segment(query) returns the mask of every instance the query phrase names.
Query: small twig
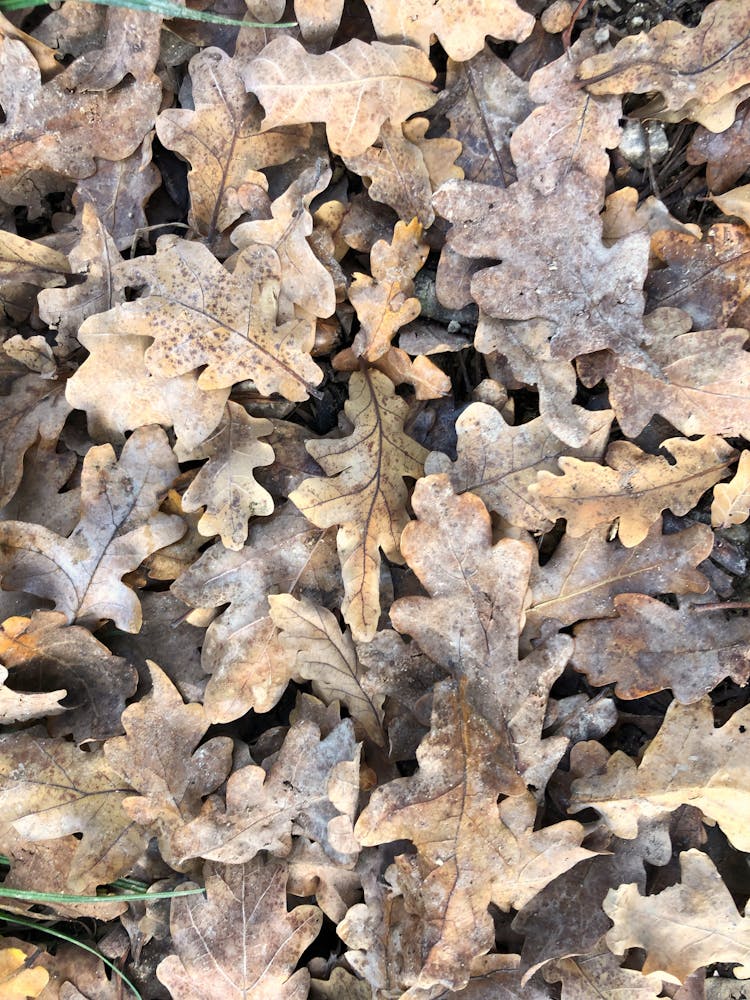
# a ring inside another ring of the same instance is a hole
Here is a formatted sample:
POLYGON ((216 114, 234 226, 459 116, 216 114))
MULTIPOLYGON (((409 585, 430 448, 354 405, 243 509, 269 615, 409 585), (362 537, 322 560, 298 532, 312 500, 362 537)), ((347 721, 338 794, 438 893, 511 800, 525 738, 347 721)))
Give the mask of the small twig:
POLYGON ((691 610, 698 612, 713 611, 731 609, 750 609, 750 601, 730 601, 726 602, 718 602, 712 603, 691 605, 691 610))
POLYGON ((572 32, 579 15, 586 4, 589 0, 579 0, 575 10, 567 27, 562 34, 562 40, 564 51, 567 52, 571 44, 572 32))

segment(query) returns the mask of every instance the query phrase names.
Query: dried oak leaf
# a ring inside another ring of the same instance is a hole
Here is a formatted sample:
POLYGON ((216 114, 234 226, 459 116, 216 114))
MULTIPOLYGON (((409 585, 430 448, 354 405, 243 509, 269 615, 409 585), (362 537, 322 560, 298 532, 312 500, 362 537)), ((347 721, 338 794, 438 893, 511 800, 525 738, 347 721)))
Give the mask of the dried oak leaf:
MULTIPOLYGON (((742 306, 747 313, 747 301, 750 296, 750 234, 746 226, 717 223, 710 228, 702 241, 693 235, 671 231, 658 232, 651 238, 651 251, 667 266, 651 270, 646 285, 649 310, 660 306, 679 307, 690 315, 697 330, 727 327, 742 306)), ((734 325, 745 326, 745 316, 734 325)))
POLYGON ((542 789, 568 744, 565 736, 541 740, 549 689, 571 653, 569 638, 558 635, 519 663, 519 634, 523 626, 523 609, 534 548, 529 542, 506 538, 493 545, 490 516, 480 499, 469 492, 456 497, 446 475, 433 475, 418 481, 411 501, 418 520, 408 524, 401 537, 402 554, 430 597, 403 597, 391 605, 390 616, 396 630, 410 635, 429 658, 467 683, 466 698, 489 723, 510 731, 517 770, 531 784, 542 789))
POLYGON ((616 958, 602 939, 595 949, 584 954, 557 960, 545 966, 542 974, 548 983, 562 982, 562 1000, 598 1000, 602 997, 616 997, 620 1000, 656 1000, 662 994, 663 986, 662 979, 657 971, 646 975, 637 970, 621 967, 622 958, 616 958))
POLYGON ((185 529, 180 518, 158 513, 160 503, 179 471, 175 456, 162 429, 154 426, 137 429, 125 444, 118 462, 110 444, 90 448, 83 462, 80 521, 67 539, 42 526, 19 521, 0 522, 0 567, 4 589, 24 591, 53 601, 69 622, 96 624, 103 618, 112 618, 119 629, 134 632, 140 628, 141 612, 137 597, 120 579, 137 568, 148 554, 180 537, 185 529))
POLYGON ((646 595, 627 593, 615 597, 613 603, 617 618, 585 622, 577 627, 573 663, 596 687, 615 682, 618 698, 638 698, 660 690, 671 689, 677 701, 687 704, 697 701, 728 676, 739 685, 746 684, 750 675, 750 626, 744 617, 726 618, 722 612, 700 612, 700 605, 675 609, 646 595))
MULTIPOLYGON (((46 987, 50 978, 49 972, 44 968, 36 964, 32 965, 30 957, 20 948, 13 946, 1 947, 9 942, 7 938, 0 938, 0 994, 4 1000, 26 1000, 37 997, 46 987)), ((35 963, 39 949, 32 949, 35 963)))
POLYGON ((569 810, 575 812, 591 806, 602 814, 608 826, 616 836, 631 839, 637 836, 638 820, 662 818, 686 802, 700 810, 708 820, 717 823, 737 850, 747 851, 750 844, 747 816, 749 805, 747 770, 750 708, 742 708, 727 720, 724 726, 715 729, 710 696, 706 696, 693 704, 685 706, 676 700, 670 704, 659 732, 649 744, 639 764, 621 751, 615 752, 609 759, 604 773, 579 778, 573 782, 569 810))
POLYGON ((66 255, 54 249, 4 230, 0 234, 0 280, 3 286, 12 283, 29 284, 41 287, 59 286, 65 283, 65 275, 69 274, 71 269, 66 255))
POLYGON ((693 849, 680 853, 681 881, 655 895, 641 896, 636 885, 626 884, 610 890, 603 905, 614 926, 606 937, 608 947, 620 956, 629 948, 643 948, 647 953, 642 970, 644 974, 659 973, 670 982, 683 982, 698 967, 718 962, 734 964, 733 975, 742 979, 750 977, 750 921, 739 914, 730 892, 711 859, 701 851, 693 849))
POLYGON ((137 824, 150 828, 158 835, 161 854, 168 864, 175 865, 178 857, 174 849, 174 836, 191 820, 199 814, 204 797, 215 791, 228 775, 232 762, 232 739, 221 735, 201 743, 210 722, 201 704, 183 704, 182 697, 163 671, 151 661, 147 660, 153 688, 147 695, 128 707, 122 714, 122 724, 127 735, 106 741, 104 749, 107 762, 138 795, 124 799, 122 808, 137 824))
POLYGON ((431 41, 436 37, 451 58, 458 61, 468 60, 482 49, 487 35, 497 40, 521 41, 531 33, 535 23, 532 15, 521 9, 515 0, 440 0, 406 0, 398 4, 390 0, 366 0, 377 36, 388 42, 415 46, 429 53, 431 41))
POLYGON ((43 718, 64 713, 66 709, 61 703, 67 693, 65 689, 35 693, 19 691, 7 686, 8 670, 0 664, 0 725, 6 725, 17 722, 24 722, 32 719, 43 718))
POLYGON ((335 313, 336 297, 333 278, 314 252, 308 240, 313 231, 313 219, 309 209, 311 201, 326 188, 332 175, 326 159, 318 159, 316 163, 299 173, 288 187, 271 205, 272 218, 241 223, 231 234, 232 241, 240 250, 257 243, 271 247, 278 255, 280 268, 279 310, 282 315, 294 316, 293 306, 297 305, 312 316, 327 317, 335 313))
POLYGON ((744 523, 750 516, 750 450, 741 452, 739 463, 735 474, 730 482, 717 484, 714 488, 713 499, 711 510, 711 526, 724 528, 733 525, 744 523))
POLYGON ((591 355, 578 361, 579 378, 587 385, 593 385, 603 378, 607 381, 610 402, 623 433, 635 438, 657 412, 685 435, 712 434, 740 436, 750 432, 750 353, 743 350, 749 331, 733 329, 690 331, 692 320, 683 310, 659 308, 645 318, 648 356, 658 365, 659 376, 620 363, 613 354, 591 355))
POLYGON ((385 746, 383 727, 383 693, 379 693, 358 658, 356 646, 348 629, 342 632, 332 612, 306 599, 298 600, 289 594, 268 596, 271 617, 281 633, 280 641, 296 654, 295 674, 305 680, 312 680, 314 693, 328 704, 336 700, 345 705, 350 715, 370 739, 380 746, 385 746))
POLYGON ((340 589, 338 562, 333 534, 313 527, 290 503, 269 518, 251 525, 247 545, 237 553, 217 543, 206 551, 172 585, 172 593, 194 608, 214 608, 229 605, 208 627, 202 649, 202 667, 211 676, 205 691, 204 706, 212 722, 227 722, 245 715, 251 708, 260 713, 268 712, 278 701, 294 673, 294 659, 279 640, 269 613, 267 595, 276 591, 297 593, 318 600, 335 599, 340 589))
POLYGON ((68 255, 72 276, 86 275, 83 281, 66 288, 45 288, 38 294, 39 316, 49 326, 57 330, 56 343, 59 355, 67 356, 80 346, 77 337, 79 327, 87 317, 108 310, 124 299, 124 291, 118 288, 113 280, 112 268, 121 258, 114 241, 98 217, 92 204, 84 203, 80 218, 81 232, 79 240, 68 255))
POLYGON ((426 54, 408 45, 391 45, 380 42, 366 43, 356 38, 322 55, 309 54, 296 39, 288 35, 275 38, 256 56, 245 65, 242 73, 246 89, 256 95, 266 111, 264 128, 325 121, 330 148, 336 155, 353 156, 361 154, 375 142, 384 121, 402 122, 415 113, 427 110, 435 103, 436 96, 431 85, 435 72, 426 54))
POLYGON ((193 109, 167 109, 156 118, 156 132, 162 144, 184 156, 192 165, 187 177, 190 202, 189 222, 195 231, 211 240, 223 232, 243 213, 242 190, 245 185, 257 185, 267 191, 267 180, 261 169, 288 161, 305 150, 310 141, 311 131, 309 126, 278 130, 260 131, 261 114, 256 102, 245 90, 235 61, 219 48, 209 47, 199 52, 190 60, 189 71, 192 84, 193 109))
POLYGON ((0 397, 0 507, 5 508, 13 498, 22 481, 24 470, 24 458, 32 447, 39 441, 53 450, 72 407, 65 397, 65 381, 45 378, 35 373, 28 373, 14 380, 8 394, 0 397))
POLYGON ((721 132, 732 123, 736 106, 741 98, 718 116, 712 106, 750 82, 747 55, 750 50, 750 12, 742 0, 716 0, 705 8, 700 24, 691 29, 676 21, 668 20, 658 24, 650 31, 622 39, 612 51, 586 58, 578 68, 578 76, 589 92, 596 95, 658 92, 663 96, 659 107, 698 121, 713 131, 721 132))
POLYGON ((314 340, 314 324, 307 320, 290 320, 281 324, 277 323, 277 301, 282 277, 279 256, 271 247, 254 245, 238 254, 233 273, 227 271, 204 244, 166 236, 158 239, 156 255, 128 262, 125 270, 127 284, 148 286, 148 295, 117 307, 117 314, 143 335, 155 338, 145 353, 146 366, 152 374, 164 377, 178 376, 202 368, 197 384, 201 390, 222 389, 249 378, 263 394, 276 392, 293 401, 307 399, 310 389, 321 381, 322 373, 309 356, 314 340))
POLYGON ((735 120, 728 128, 716 134, 701 126, 696 129, 685 152, 686 161, 692 165, 706 164, 706 183, 710 193, 719 194, 729 190, 745 173, 750 155, 750 103, 746 102, 738 110, 735 120))
POLYGON ((49 193, 58 191, 71 181, 92 175, 96 168, 95 158, 120 159, 132 153, 140 144, 155 119, 162 98, 162 83, 155 75, 144 81, 125 81, 113 91, 104 93, 79 92, 75 90, 76 62, 43 86, 37 61, 22 42, 6 38, 0 41, 0 103, 6 115, 0 129, 0 198, 9 205, 25 205, 37 216, 41 211, 41 199, 49 193))
POLYGON ((647 454, 629 441, 614 441, 606 454, 607 467, 565 456, 557 460, 563 474, 559 476, 543 471, 538 473, 537 482, 529 487, 551 519, 567 518, 567 532, 573 537, 581 537, 599 524, 610 524, 618 519, 618 538, 628 549, 642 542, 663 511, 668 508, 678 515, 687 514, 705 491, 727 475, 727 468, 736 457, 735 450, 720 437, 705 436, 696 441, 673 437, 663 441, 661 447, 674 459, 672 464, 664 457, 647 454))
POLYGON ((68 380, 64 389, 70 405, 86 412, 89 433, 95 441, 121 441, 126 431, 152 424, 174 427, 180 445, 186 449, 197 447, 216 427, 222 418, 230 387, 205 391, 198 387, 198 375, 196 371, 174 376, 153 375, 146 366, 146 352, 153 338, 139 316, 127 311, 125 305, 91 316, 79 327, 78 340, 91 353, 68 380))
POLYGON ((306 1000, 311 974, 305 969, 294 972, 302 954, 318 934, 323 916, 316 906, 302 905, 287 912, 286 867, 276 862, 255 861, 242 865, 207 865, 205 869, 206 898, 196 896, 173 899, 171 905, 170 932, 176 954, 163 959, 157 968, 157 977, 175 1000, 306 1000))
POLYGON ((457 162, 463 168, 467 180, 504 187, 516 180, 516 170, 510 154, 510 139, 514 130, 529 114, 533 105, 528 93, 528 83, 516 74, 487 46, 466 62, 447 61, 446 94, 441 101, 441 109, 450 121, 448 135, 461 142, 462 150, 457 162))
POLYGON ((106 9, 104 46, 100 49, 91 48, 76 61, 72 81, 77 91, 111 91, 129 75, 137 81, 151 81, 160 53, 160 44, 162 25, 162 15, 146 10, 129 9, 120 7, 111 7, 106 9))
POLYGON ((348 719, 337 724, 323 739, 318 725, 306 720, 297 720, 288 731, 279 752, 263 766, 249 765, 233 772, 227 781, 225 797, 211 796, 204 802, 200 815, 173 833, 175 857, 181 862, 190 858, 199 857, 234 865, 248 861, 261 851, 284 857, 292 850, 292 833, 301 834, 320 844, 331 859, 345 865, 356 860, 359 848, 352 831, 359 793, 359 764, 360 748, 355 739, 353 722, 348 719))
POLYGON ((274 460, 274 451, 270 444, 259 439, 271 434, 273 427, 270 421, 250 416, 243 406, 228 400, 222 421, 211 435, 196 448, 189 450, 177 448, 177 456, 182 461, 208 460, 198 472, 182 498, 182 507, 189 513, 205 507, 205 511, 197 525, 200 534, 208 537, 219 534, 225 547, 236 550, 241 550, 247 537, 249 517, 270 515, 274 508, 273 497, 255 480, 254 471, 257 467, 270 465, 274 460))
POLYGON ((13 686, 29 691, 44 692, 56 687, 64 687, 67 693, 64 716, 47 722, 49 734, 58 737, 71 733, 79 744, 89 740, 101 740, 123 732, 120 719, 127 699, 135 693, 138 679, 136 671, 121 656, 115 656, 85 628, 66 624, 65 614, 38 610, 30 618, 16 617, 6 619, 0 628, 0 660, 9 669, 13 686))
POLYGON ((0 807, 4 823, 10 824, 23 837, 31 841, 59 838, 76 833, 81 834, 68 878, 69 891, 80 892, 92 885, 108 883, 128 872, 148 843, 149 831, 132 822, 122 808, 122 803, 129 793, 120 776, 110 767, 101 750, 93 749, 86 752, 67 742, 57 739, 38 738, 26 733, 14 733, 0 737, 0 807))
POLYGON ((556 459, 565 454, 596 461, 603 457, 611 422, 611 411, 599 412, 599 426, 580 449, 569 448, 550 431, 541 416, 519 426, 510 426, 495 408, 483 403, 471 403, 456 420, 457 446, 457 459, 454 463, 444 454, 432 451, 425 462, 425 474, 447 473, 456 493, 472 492, 480 498, 488 509, 499 514, 512 524, 530 531, 544 532, 551 529, 552 523, 527 490, 528 485, 536 481, 536 472, 542 469, 552 470, 556 459))
POLYGON ((399 329, 416 318, 421 310, 420 302, 414 295, 414 278, 421 269, 428 255, 429 247, 422 239, 422 225, 415 217, 408 225, 400 221, 396 223, 391 242, 379 241, 372 247, 371 264, 372 277, 357 272, 349 289, 349 298, 361 325, 352 345, 355 354, 373 363, 389 350, 393 338, 399 329))
MULTIPOLYGON (((373 363, 373 367, 387 376, 394 385, 406 384, 413 385, 416 400, 435 399, 448 395, 451 390, 451 379, 427 357, 419 354, 412 360, 404 350, 392 346, 373 363)), ((345 348, 333 357, 332 366, 335 371, 358 371, 361 367, 360 361, 352 348, 345 348)))
POLYGON ((367 642, 374 636, 380 614, 380 549, 393 562, 402 563, 399 545, 401 533, 409 519, 406 507, 408 496, 403 477, 420 478, 426 450, 403 432, 403 424, 408 411, 407 403, 395 395, 393 383, 377 370, 352 373, 345 413, 354 426, 353 433, 344 438, 307 442, 307 450, 325 471, 328 478, 310 478, 290 495, 290 499, 312 523, 323 529, 340 524, 337 540, 345 591, 342 612, 355 640, 367 642))
POLYGON ((162 176, 152 161, 151 149, 153 133, 148 133, 139 148, 123 159, 114 162, 97 158, 95 174, 79 181, 72 197, 73 204, 79 212, 86 203, 93 205, 101 222, 113 239, 118 250, 122 251, 131 247, 137 232, 148 225, 143 206, 160 185, 162 176))
POLYGON ((541 327, 553 359, 565 360, 608 347, 644 366, 639 345, 642 338, 643 284, 647 274, 649 240, 646 234, 635 232, 609 248, 602 242, 602 220, 590 205, 599 201, 593 181, 574 170, 558 183, 553 198, 529 180, 520 180, 504 191, 492 185, 461 181, 447 181, 432 199, 438 213, 453 223, 446 243, 461 256, 502 261, 475 274, 471 281, 472 296, 485 314, 505 321, 523 321, 532 333, 541 327))
POLYGON ((500 727, 489 725, 464 696, 464 685, 449 681, 436 685, 431 730, 418 751, 419 771, 412 777, 396 779, 376 789, 356 825, 355 834, 365 847, 409 838, 415 844, 422 882, 421 893, 427 919, 423 932, 431 943, 416 986, 428 989, 437 985, 460 990, 468 980, 471 959, 489 949, 494 941, 493 923, 486 909, 492 901, 502 909, 519 908, 548 883, 591 853, 579 847, 585 833, 582 826, 565 822, 534 832, 535 803, 531 794, 519 794, 522 784, 516 772, 510 738, 500 727), (499 794, 511 795, 498 805, 499 794))
POLYGON ((619 540, 608 540, 608 528, 598 527, 577 539, 566 532, 551 557, 543 566, 533 562, 529 581, 532 597, 526 609, 526 636, 538 634, 544 621, 552 618, 561 628, 585 619, 606 618, 614 612, 614 596, 621 594, 704 593, 708 587, 708 580, 696 567, 709 557, 714 543, 713 533, 706 525, 698 524, 670 535, 662 535, 661 523, 656 522, 639 545, 627 549, 619 540))

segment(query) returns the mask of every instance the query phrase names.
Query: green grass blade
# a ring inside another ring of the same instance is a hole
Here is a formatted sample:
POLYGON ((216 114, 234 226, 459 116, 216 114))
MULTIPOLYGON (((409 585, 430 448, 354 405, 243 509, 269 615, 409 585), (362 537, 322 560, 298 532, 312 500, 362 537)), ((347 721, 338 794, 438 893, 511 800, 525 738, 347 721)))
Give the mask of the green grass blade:
POLYGON ((26 919, 0 911, 0 920, 17 925, 24 926, 65 941, 97 957, 119 977, 132 993, 136 1000, 143 1000, 142 996, 132 982, 108 959, 95 949, 62 932, 43 925, 35 921, 26 919))
POLYGON ((117 901, 127 902, 162 899, 169 899, 184 896, 201 894, 205 891, 201 888, 182 890, 172 890, 150 893, 142 892, 130 892, 101 895, 81 895, 57 893, 48 893, 30 890, 7 889, 0 885, 0 897, 36 903, 86 904, 105 903, 117 901))
MULTIPOLYGON (((159 14, 168 19, 186 19, 242 27, 272 28, 295 27, 297 22, 287 22, 271 23, 240 20, 212 13, 190 9, 170 0, 103 0, 102 5, 122 7, 159 14)), ((0 0, 0 9, 10 11, 44 5, 48 0, 0 0)), ((98 0, 86 0, 86 2, 98 2, 98 0)))

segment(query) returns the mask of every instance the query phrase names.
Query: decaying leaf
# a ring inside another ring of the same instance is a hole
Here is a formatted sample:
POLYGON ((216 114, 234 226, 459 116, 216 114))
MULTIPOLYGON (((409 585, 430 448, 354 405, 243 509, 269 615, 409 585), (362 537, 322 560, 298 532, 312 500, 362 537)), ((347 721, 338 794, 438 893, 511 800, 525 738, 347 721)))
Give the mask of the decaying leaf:
POLYGON ((197 53, 190 62, 189 68, 192 85, 193 109, 166 109, 156 119, 156 133, 164 145, 181 153, 192 164, 188 179, 191 206, 190 223, 197 232, 211 240, 226 230, 243 212, 242 195, 246 185, 257 185, 266 191, 268 182, 260 169, 285 162, 301 152, 310 141, 310 126, 284 130, 260 131, 261 114, 256 102, 245 91, 235 62, 219 48, 209 47, 197 53))
POLYGON ((711 511, 711 521, 713 526, 724 527, 744 523, 750 516, 750 451, 742 451, 735 476, 727 483, 719 483, 714 487, 711 511))
POLYGON ((6 946, 6 939, 0 939, 0 992, 5 1000, 26 1000, 37 997, 45 988, 49 981, 49 972, 41 966, 33 965, 28 961, 28 957, 22 949, 12 946, 6 946))
POLYGON ((254 478, 254 469, 270 465, 274 459, 273 449, 267 442, 259 440, 271 434, 273 427, 269 420, 251 417, 245 409, 232 401, 228 401, 222 421, 209 437, 196 448, 186 452, 179 451, 177 456, 186 461, 208 459, 182 497, 182 508, 188 512, 206 508, 197 526, 200 533, 208 537, 219 534, 226 548, 238 550, 242 548, 247 536, 247 525, 249 517, 270 515, 273 511, 273 498, 254 478))
POLYGON ((639 819, 663 817, 685 802, 701 810, 708 820, 717 822, 732 844, 744 851, 750 842, 747 820, 748 805, 746 744, 750 736, 747 723, 750 712, 746 707, 733 714, 721 728, 714 728, 711 700, 706 696, 694 704, 683 705, 676 701, 670 705, 658 734, 647 747, 639 765, 624 753, 617 751, 609 759, 605 772, 577 779, 572 786, 571 811, 577 811, 590 806, 600 811, 614 835, 631 839, 636 836, 639 819))
POLYGON ((416 318, 421 310, 419 300, 414 297, 413 279, 427 258, 428 246, 422 240, 422 226, 415 218, 407 225, 399 221, 395 227, 392 242, 379 241, 373 247, 371 253, 372 277, 357 273, 348 294, 360 322, 360 330, 352 345, 355 353, 369 361, 375 361, 387 352, 398 329, 416 318))
POLYGON ((435 72, 425 54, 408 45, 391 45, 380 42, 367 44, 356 38, 329 52, 319 56, 307 53, 297 40, 288 35, 275 38, 244 68, 243 77, 247 89, 256 95, 266 111, 265 128, 325 121, 331 151, 342 156, 355 156, 362 153, 376 141, 382 123, 388 120, 398 124, 415 113, 427 110, 437 100, 431 85, 435 72))
POLYGON ((688 703, 696 701, 727 677, 739 684, 746 684, 750 675, 750 626, 744 617, 726 618, 722 612, 700 612, 700 604, 676 609, 643 594, 626 593, 615 597, 613 603, 617 618, 583 622, 576 630, 576 641, 573 662, 596 686, 616 682, 616 694, 622 698, 638 698, 655 691, 671 689, 677 702, 688 703))
POLYGON ((289 594, 269 595, 271 617, 281 632, 281 641, 297 654, 295 673, 306 680, 313 680, 313 691, 326 702, 340 700, 371 740, 380 745, 384 745, 382 695, 374 689, 357 657, 357 649, 348 632, 342 633, 332 612, 307 600, 297 600, 289 594))
POLYGON ((132 822, 123 810, 122 803, 129 793, 120 776, 108 763, 100 749, 85 751, 66 741, 35 737, 21 732, 0 736, 0 805, 4 823, 11 824, 20 835, 31 841, 52 839, 75 833, 83 834, 78 844, 69 877, 70 892, 82 891, 94 884, 108 883, 126 873, 145 848, 149 838, 149 831, 132 822))
POLYGON ((463 685, 445 681, 436 687, 431 731, 417 753, 420 769, 414 777, 397 779, 376 790, 356 825, 355 834, 365 845, 409 838, 416 845, 422 878, 423 903, 427 912, 432 944, 416 985, 427 989, 438 984, 460 990, 468 978, 470 959, 485 952, 492 943, 492 923, 486 910, 491 900, 504 909, 523 905, 550 880, 588 855, 580 846, 584 829, 567 821, 545 830, 533 832, 534 798, 521 794, 508 735, 490 725, 462 695, 463 685), (511 794, 498 806, 498 794, 511 794))
POLYGON ((676 437, 663 441, 661 447, 672 457, 673 465, 664 457, 647 454, 628 441, 617 441, 610 445, 606 455, 607 467, 567 457, 558 459, 562 477, 543 471, 537 473, 537 483, 529 487, 551 519, 562 517, 567 519, 567 531, 573 537, 579 537, 598 525, 618 521, 618 537, 624 546, 631 547, 643 541, 650 527, 667 507, 677 514, 685 514, 706 490, 727 475, 727 469, 737 453, 721 437, 705 436, 696 442, 676 437))
POLYGON ((641 897, 635 884, 628 884, 611 889, 604 903, 604 909, 615 925, 607 935, 608 946, 617 954, 623 954, 627 948, 643 948, 646 952, 643 973, 659 972, 668 981, 682 983, 699 966, 717 961, 732 964, 735 977, 750 978, 750 928, 748 918, 740 916, 731 895, 710 858, 702 852, 693 849, 680 854, 681 881, 656 895, 641 897))
POLYGON ((302 953, 318 934, 323 916, 316 906, 302 905, 286 911, 286 868, 280 863, 255 861, 244 865, 206 866, 206 896, 172 900, 170 926, 176 955, 170 955, 159 964, 156 975, 175 999, 188 1000, 303 1000, 307 995, 310 976, 306 969, 294 970, 302 953))
POLYGON ((42 526, 18 521, 0 522, 0 568, 4 589, 18 589, 54 601, 56 609, 65 614, 68 621, 91 624, 110 617, 124 631, 138 631, 141 623, 140 605, 133 591, 122 582, 123 575, 138 567, 147 554, 178 539, 185 530, 180 518, 158 513, 159 504, 178 473, 177 462, 162 430, 154 426, 137 430, 125 444, 118 462, 111 446, 104 445, 89 449, 82 469, 81 520, 67 539, 42 526))
POLYGON ((32 719, 61 714, 66 709, 60 703, 67 693, 64 689, 41 693, 31 693, 15 690, 5 684, 8 677, 8 672, 6 668, 0 665, 0 724, 5 725, 16 722, 24 722, 32 719))
POLYGON ((339 524, 337 539, 345 590, 342 612, 357 641, 368 641, 375 633, 380 613, 379 582, 381 549, 390 561, 401 563, 399 540, 407 521, 405 477, 420 478, 426 450, 402 431, 408 406, 396 396, 390 379, 375 370, 352 374, 345 411, 355 430, 346 438, 308 442, 307 449, 329 477, 309 479, 290 495, 290 499, 312 523, 323 529, 339 524))

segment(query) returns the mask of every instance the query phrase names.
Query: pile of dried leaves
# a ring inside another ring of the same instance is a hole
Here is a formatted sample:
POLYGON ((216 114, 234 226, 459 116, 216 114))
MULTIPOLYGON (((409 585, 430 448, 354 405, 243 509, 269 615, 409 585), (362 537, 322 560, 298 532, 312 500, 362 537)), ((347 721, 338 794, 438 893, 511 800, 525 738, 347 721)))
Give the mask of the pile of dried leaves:
MULTIPOLYGON (((574 2, 434 0, 329 0, 247 0, 250 17, 298 20, 295 29, 238 29, 68 1, 0 23, 0 292, 2 296, 0 521, 0 849, 9 859, 5 888, 88 895, 127 874, 162 890, 198 885, 206 894, 131 903, 8 903, 0 956, 0 996, 103 1000, 124 995, 98 959, 28 929, 13 938, 12 914, 62 929, 107 954, 149 998, 425 1000, 728 998, 750 972, 747 855, 750 851, 750 628, 743 586, 750 489, 750 230, 750 6, 743 0, 714 0, 697 23, 694 4, 658 2, 648 32, 626 35, 599 2, 568 35, 574 2)), ((216 12, 241 18, 245 4, 226 2, 216 12)))

